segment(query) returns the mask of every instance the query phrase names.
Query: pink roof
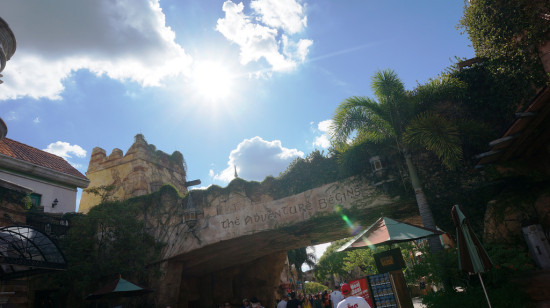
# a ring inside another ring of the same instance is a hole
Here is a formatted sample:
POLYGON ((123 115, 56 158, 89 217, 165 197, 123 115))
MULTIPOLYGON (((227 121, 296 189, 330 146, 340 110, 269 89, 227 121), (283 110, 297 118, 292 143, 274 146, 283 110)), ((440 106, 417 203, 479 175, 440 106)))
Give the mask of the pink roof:
POLYGON ((20 160, 37 165, 79 178, 86 179, 86 177, 76 169, 69 164, 66 160, 58 156, 7 138, 0 139, 0 155, 8 156, 20 160))

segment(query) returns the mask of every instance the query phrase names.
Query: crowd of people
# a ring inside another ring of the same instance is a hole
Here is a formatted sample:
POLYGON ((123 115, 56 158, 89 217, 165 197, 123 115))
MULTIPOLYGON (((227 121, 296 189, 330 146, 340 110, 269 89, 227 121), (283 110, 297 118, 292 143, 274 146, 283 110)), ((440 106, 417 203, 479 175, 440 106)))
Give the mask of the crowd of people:
POLYGON ((349 284, 345 283, 340 288, 336 287, 332 292, 326 291, 314 294, 300 294, 296 295, 296 293, 292 292, 278 302, 277 308, 352 308, 371 308, 369 304, 361 297, 351 296, 351 289, 349 284))
POLYGON ((282 298, 278 303, 277 308, 333 308, 331 299, 330 298, 330 293, 325 291, 314 294, 299 294, 297 295, 293 292, 288 294, 286 298, 282 298))
MULTIPOLYGON (((340 288, 336 287, 332 292, 326 290, 315 294, 297 294, 294 292, 286 293, 277 303, 277 308, 352 308, 371 308, 369 304, 361 297, 351 296, 351 289, 349 284, 345 283, 340 288)), ((243 299, 241 308, 264 308, 259 300, 255 296, 249 300, 248 298, 243 299)), ((229 308, 233 306, 227 301, 224 305, 219 305, 219 308, 229 308)))

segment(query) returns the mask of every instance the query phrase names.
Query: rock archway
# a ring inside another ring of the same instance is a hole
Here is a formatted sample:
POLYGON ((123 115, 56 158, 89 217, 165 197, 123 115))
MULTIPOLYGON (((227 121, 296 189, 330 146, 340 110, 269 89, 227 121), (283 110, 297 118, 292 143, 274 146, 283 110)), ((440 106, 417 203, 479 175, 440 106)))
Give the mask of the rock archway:
POLYGON ((193 205, 185 204, 175 191, 166 190, 162 191, 160 207, 144 205, 146 223, 156 238, 166 243, 162 259, 163 277, 156 282, 157 296, 160 306, 183 307, 195 306, 210 307, 215 303, 229 301, 236 305, 245 296, 258 296, 266 307, 274 307, 274 294, 280 282, 280 274, 284 265, 287 250, 331 241, 350 236, 350 226, 341 218, 344 214, 357 225, 367 226, 382 214, 400 219, 418 217, 415 204, 387 196, 361 178, 350 178, 343 181, 328 184, 294 195, 275 200, 270 194, 247 190, 246 182, 242 181, 223 191, 192 191, 193 205), (186 207, 194 207, 193 211, 199 212, 197 223, 192 228, 184 222, 183 214, 186 207))

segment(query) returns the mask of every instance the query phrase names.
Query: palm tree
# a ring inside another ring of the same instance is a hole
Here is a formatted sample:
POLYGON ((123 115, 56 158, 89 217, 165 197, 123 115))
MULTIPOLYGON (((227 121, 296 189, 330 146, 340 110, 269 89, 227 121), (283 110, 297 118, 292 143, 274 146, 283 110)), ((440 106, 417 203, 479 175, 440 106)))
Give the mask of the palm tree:
POLYGON ((302 279, 302 265, 305 264, 312 270, 315 266, 317 261, 316 257, 314 253, 307 253, 307 247, 303 247, 296 249, 287 251, 288 260, 290 265, 294 265, 297 271, 299 278, 302 279))
MULTIPOLYGON (((337 108, 333 117, 332 134, 332 141, 336 148, 343 151, 352 144, 359 143, 366 141, 387 142, 395 147, 403 156, 415 194, 421 218, 425 227, 435 229, 435 222, 415 167, 412 161, 412 148, 421 146, 437 155, 442 162, 450 169, 455 169, 462 157, 462 150, 456 126, 439 114, 431 111, 436 102, 460 97, 464 87, 461 82, 447 77, 440 78, 418 87, 413 91, 406 91, 404 85, 395 72, 389 70, 377 72, 373 77, 371 85, 377 100, 367 97, 351 97, 342 102, 337 108)), ((431 237, 429 240, 432 253, 442 250, 438 237, 431 237)))

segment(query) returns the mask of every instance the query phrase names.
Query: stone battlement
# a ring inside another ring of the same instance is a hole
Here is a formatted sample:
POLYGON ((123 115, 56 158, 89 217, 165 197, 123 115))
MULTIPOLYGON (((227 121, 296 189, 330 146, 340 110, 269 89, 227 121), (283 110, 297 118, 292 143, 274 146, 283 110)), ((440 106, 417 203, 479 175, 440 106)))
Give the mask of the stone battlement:
POLYGON ((117 148, 114 149, 109 156, 106 155, 106 151, 99 147, 95 147, 92 151, 90 162, 86 174, 88 174, 129 162, 136 159, 142 159, 152 163, 157 164, 161 167, 165 168, 174 169, 185 176, 186 172, 184 167, 182 154, 178 151, 176 151, 171 155, 156 149, 154 145, 148 144, 142 134, 135 135, 135 142, 129 149, 125 155, 123 155, 123 151, 117 148))
POLYGON ((90 181, 89 188, 83 192, 78 212, 88 212, 90 208, 104 201, 122 200, 158 191, 163 185, 171 184, 180 192, 185 193, 186 169, 183 155, 177 151, 170 155, 157 149, 154 145, 148 144, 143 135, 137 134, 134 142, 125 155, 122 150, 115 148, 108 157, 106 151, 98 146, 93 149, 86 174, 90 181))

